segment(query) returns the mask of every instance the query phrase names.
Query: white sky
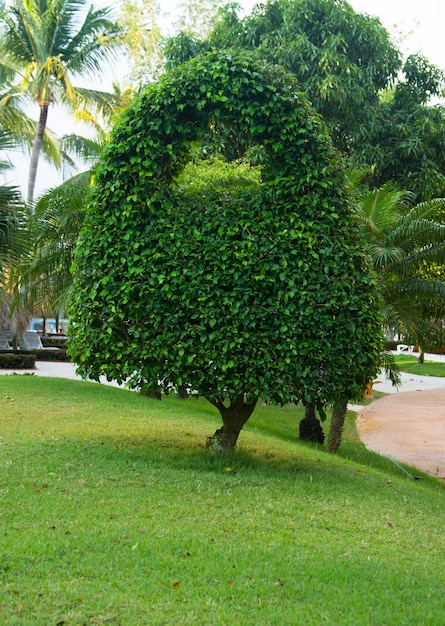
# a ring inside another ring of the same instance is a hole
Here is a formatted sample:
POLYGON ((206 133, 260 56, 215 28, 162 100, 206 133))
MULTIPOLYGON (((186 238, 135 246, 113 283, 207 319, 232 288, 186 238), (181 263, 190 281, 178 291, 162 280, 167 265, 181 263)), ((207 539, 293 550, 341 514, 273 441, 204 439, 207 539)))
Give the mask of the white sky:
POLYGON ((349 2, 357 12, 365 13, 379 17, 383 24, 394 37, 399 49, 408 54, 413 53, 422 53, 433 63, 445 70, 445 4, 443 0, 349 0, 349 2))
MULTIPOLYGON (((422 53, 433 63, 445 70, 445 0, 348 0, 357 12, 367 13, 379 17, 392 36, 400 50, 407 55, 411 53, 422 53)), ((60 183, 62 179, 62 175, 41 161, 39 165, 37 195, 45 189, 60 183)), ((7 182, 11 184, 17 184, 26 189, 27 165, 26 157, 22 156, 17 171, 16 178, 9 176, 7 182)), ((63 118, 54 111, 50 111, 49 120, 49 126, 57 132, 64 133, 71 131, 65 126, 67 121, 60 122, 63 118)), ((176 0, 160 0, 162 12, 168 13, 173 22, 176 16, 176 0)), ((254 0, 237 0, 248 14, 255 3, 254 0)), ((14 155, 12 159, 16 162, 18 156, 14 155)), ((66 172, 68 177, 73 173, 66 172)), ((99 2, 92 0, 96 5, 99 2)))

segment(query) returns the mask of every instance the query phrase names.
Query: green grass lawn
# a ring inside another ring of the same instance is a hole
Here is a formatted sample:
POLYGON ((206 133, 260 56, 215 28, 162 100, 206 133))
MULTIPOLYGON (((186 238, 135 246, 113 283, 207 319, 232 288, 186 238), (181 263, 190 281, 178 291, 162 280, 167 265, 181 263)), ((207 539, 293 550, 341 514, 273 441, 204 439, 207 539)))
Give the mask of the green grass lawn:
POLYGON ((390 463, 386 469, 376 466, 377 455, 369 454, 357 440, 351 414, 348 419, 340 457, 328 456, 321 448, 297 442, 299 408, 260 406, 240 436, 240 449, 233 458, 210 459, 204 453, 205 438, 220 424, 215 410, 203 400, 167 398, 158 403, 127 391, 83 382, 27 376, 0 376, 0 624, 29 626, 96 625, 319 625, 443 625, 445 592, 444 485, 433 479, 412 480, 390 463))
POLYGON ((395 361, 401 370, 407 372, 414 374, 426 376, 430 376, 445 377, 445 363, 440 362, 426 361, 423 363, 419 363, 416 356, 406 355, 394 355, 395 361))

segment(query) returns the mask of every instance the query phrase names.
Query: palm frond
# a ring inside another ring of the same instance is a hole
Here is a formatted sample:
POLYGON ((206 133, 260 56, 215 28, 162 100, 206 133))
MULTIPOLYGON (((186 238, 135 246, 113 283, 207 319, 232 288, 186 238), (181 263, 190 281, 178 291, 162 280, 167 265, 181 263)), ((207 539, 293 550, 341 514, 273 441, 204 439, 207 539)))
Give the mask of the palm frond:
POLYGON ((96 163, 100 155, 106 144, 106 140, 99 137, 99 139, 86 138, 75 134, 69 134, 71 135, 66 135, 61 138, 61 146, 65 152, 73 154, 75 157, 80 158, 87 163, 96 163))
POLYGON ((379 270, 395 263, 403 258, 404 256, 403 250, 399 248, 373 244, 369 244, 367 248, 372 260, 373 265, 376 270, 379 270))
POLYGON ((54 313, 63 311, 72 280, 70 269, 78 234, 83 223, 85 198, 90 186, 91 172, 85 172, 70 179, 58 187, 51 189, 38 199, 30 211, 27 225, 28 253, 22 257, 21 265, 17 269, 17 281, 20 285, 20 290, 28 307, 32 308, 41 307, 54 313))
POLYGON ((3 279, 4 272, 10 268, 11 264, 15 263, 21 251, 20 242, 20 232, 23 204, 20 192, 16 187, 4 186, 0 186, 0 273, 3 279))
POLYGON ((90 122, 97 126, 97 118, 94 116, 100 116, 109 122, 111 118, 121 107, 122 103, 122 98, 120 94, 106 92, 99 90, 76 87, 77 100, 71 103, 65 98, 62 100, 74 113, 77 119, 90 122), (85 112, 89 112, 86 119, 85 112))
POLYGON ((362 222, 363 233, 367 241, 374 242, 385 234, 391 231, 392 227, 396 224, 406 210, 407 204, 411 196, 408 192, 399 190, 391 183, 386 183, 384 186, 365 195, 357 205, 357 210, 362 222))
POLYGON ((407 208, 407 202, 412 198, 389 185, 365 196, 359 204, 359 215, 366 248, 369 253, 377 274, 383 302, 382 307, 386 326, 421 345, 437 342, 444 325, 445 315, 445 224, 442 220, 445 207, 445 199, 439 198, 407 208))
MULTIPOLYGON (((385 238, 384 243, 391 246, 397 246, 408 250, 437 241, 443 241, 445 234, 445 224, 429 219, 425 216, 428 212, 425 206, 420 211, 418 204, 405 216, 400 219, 390 234, 385 238)), ((443 200, 443 205, 445 208, 445 200, 443 200)))
POLYGON ((81 26, 75 35, 66 40, 64 55, 67 60, 67 67, 74 75, 102 72, 104 71, 104 61, 118 58, 118 49, 120 45, 121 29, 112 19, 110 9, 106 8, 95 9, 91 6, 81 26))
POLYGON ((395 361, 394 356, 391 352, 385 350, 381 354, 381 366, 385 373, 386 378, 390 380, 390 381, 394 387, 400 387, 402 383, 400 373, 400 369, 395 361))

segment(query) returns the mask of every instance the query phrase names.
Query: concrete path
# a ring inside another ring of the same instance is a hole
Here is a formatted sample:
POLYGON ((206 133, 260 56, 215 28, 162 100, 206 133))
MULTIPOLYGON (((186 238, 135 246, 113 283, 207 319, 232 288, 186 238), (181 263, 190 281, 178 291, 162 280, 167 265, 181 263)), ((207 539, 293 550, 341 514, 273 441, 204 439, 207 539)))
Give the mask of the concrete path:
MULTIPOLYGON (((35 368, 33 369, 0 369, 0 375, 11 374, 32 374, 38 376, 54 377, 58 378, 82 380, 82 378, 75 373, 75 366, 70 363, 62 362, 54 362, 36 361, 35 368)), ((100 382, 106 384, 113 386, 119 386, 115 381, 108 382, 105 377, 101 377, 100 382)))
MULTIPOLYGON (((400 462, 406 463, 438 478, 445 479, 445 378, 438 378, 402 373, 402 386, 397 391, 382 374, 373 388, 390 395, 374 402, 366 407, 352 406, 358 413, 357 425, 360 438, 369 449, 400 462)), ((75 367, 69 363, 61 363, 37 361, 35 370, 0 370, 0 374, 22 374, 26 372, 38 376, 48 376, 82 380, 75 372, 75 367)), ((101 382, 118 387, 117 383, 108 383, 104 377, 101 382)))

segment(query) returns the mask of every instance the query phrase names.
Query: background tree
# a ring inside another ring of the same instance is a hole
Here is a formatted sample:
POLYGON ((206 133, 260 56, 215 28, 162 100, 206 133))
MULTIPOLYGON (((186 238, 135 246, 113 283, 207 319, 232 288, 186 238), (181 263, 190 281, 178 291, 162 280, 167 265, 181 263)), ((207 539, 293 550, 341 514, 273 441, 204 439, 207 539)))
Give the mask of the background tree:
MULTIPOLYGON (((5 184, 0 185, 0 322, 5 324, 7 312, 9 310, 10 298, 6 291, 6 281, 10 270, 19 257, 20 251, 20 239, 19 235, 22 215, 23 215, 23 205, 20 191, 15 187, 5 184)), ((16 146, 17 140, 15 136, 7 130, 3 128, 0 123, 0 154, 16 146)), ((5 156, 0 162, 0 172, 5 173, 10 167, 10 162, 5 156)))
POLYGON ((379 19, 357 13, 345 0, 270 0, 255 6, 249 16, 239 19, 237 4, 228 5, 220 13, 220 17, 209 37, 203 40, 182 32, 166 45, 167 67, 172 66, 206 50, 230 48, 253 51, 257 57, 283 66, 295 75, 314 106, 323 116, 334 143, 356 168, 367 168, 370 187, 378 187, 389 180, 416 193, 418 201, 441 196, 444 188, 445 156, 445 111, 442 105, 431 106, 431 99, 443 94, 443 77, 440 71, 419 55, 409 56, 402 69, 401 56, 379 19))
MULTIPOLYGON (((64 315, 68 293, 72 282, 71 268, 75 246, 84 218, 86 197, 93 177, 94 168, 70 178, 59 186, 48 190, 23 212, 21 230, 22 247, 20 256, 9 271, 10 283, 16 294, 15 301, 29 310, 39 311, 39 315, 57 318, 64 315)), ((95 120, 91 119, 96 131, 96 138, 87 138, 72 134, 63 136, 60 140, 60 144, 65 154, 73 154, 85 164, 94 166, 109 139, 109 135, 95 120)), ((116 102, 121 105, 114 113, 119 113, 119 108, 125 108, 134 96, 131 90, 122 91, 115 87, 116 102)))
MULTIPOLYGON (((378 101, 378 94, 395 78, 400 67, 400 54, 391 42, 389 35, 378 19, 357 13, 343 0, 278 0, 256 5, 249 16, 239 18, 237 4, 229 4, 222 11, 213 31, 206 40, 193 42, 193 37, 189 37, 189 50, 193 53, 199 53, 207 49, 221 49, 230 48, 253 51, 257 57, 284 67, 295 75, 314 106, 323 116, 335 144, 343 151, 350 152, 353 148, 358 130, 371 124, 378 101)), ((185 60, 186 46, 184 33, 171 41, 167 47, 167 57, 171 65, 185 60)))
POLYGON ((14 285, 19 301, 29 310, 39 310, 42 316, 62 317, 65 313, 67 297, 72 284, 71 268, 74 250, 83 221, 85 212, 85 199, 91 183, 92 172, 85 172, 74 177, 43 194, 28 213, 27 218, 24 223, 22 237, 26 244, 19 260, 11 271, 11 281, 14 285))
POLYGON ((126 48, 130 65, 130 76, 138 85, 144 85, 152 80, 162 66, 161 31, 159 26, 160 10, 159 2, 155 0, 123 0, 119 5, 119 19, 123 32, 122 38, 126 48))
POLYGON ((445 110, 442 104, 431 105, 431 101, 443 95, 444 83, 443 72, 431 64, 422 56, 412 55, 407 60, 395 88, 388 91, 382 97, 373 122, 367 129, 362 143, 357 142, 354 159, 356 165, 370 168, 369 182, 372 187, 379 187, 390 180, 403 189, 408 189, 415 194, 417 201, 428 200, 445 195, 445 110))
POLYGON ((259 396, 273 402, 312 401, 320 406, 332 401, 343 406, 351 397, 359 396, 378 370, 381 325, 373 281, 345 193, 343 175, 324 129, 290 75, 241 55, 215 53, 193 60, 162 77, 159 83, 148 88, 123 115, 99 164, 75 258, 74 279, 69 315, 74 322, 70 334, 70 352, 80 372, 96 380, 100 375, 139 386, 158 381, 162 389, 189 387, 209 399, 220 411, 223 424, 210 441, 231 451, 259 396), (197 192, 180 186, 178 178, 194 147, 217 120, 230 122, 241 143, 260 144, 266 154, 259 184, 250 182, 246 190, 228 183, 216 190, 210 186, 197 192))
POLYGON ((357 205, 365 242, 378 276, 386 328, 402 335, 405 339, 422 347, 442 347, 445 337, 445 224, 443 220, 445 199, 436 199, 410 206, 414 195, 396 189, 389 182, 381 188, 366 194, 357 205))
POLYGON ((226 0, 179 0, 178 5, 179 18, 176 24, 181 30, 199 37, 204 37, 208 36, 215 24, 218 18, 218 11, 226 4, 226 0))
MULTIPOLYGON (((1 149, 10 151, 10 154, 18 150, 23 150, 30 151, 36 134, 37 126, 36 121, 30 118, 27 111, 22 108, 16 97, 16 90, 11 88, 11 81, 14 76, 14 72, 0 63, 0 111, 1 149)), ((42 143, 42 152, 47 160, 59 164, 60 162, 60 153, 58 144, 53 134, 46 128, 42 143)), ((12 166, 8 159, 8 169, 12 166)))
POLYGON ((105 62, 110 60, 117 49, 119 29, 113 21, 107 8, 95 9, 87 6, 85 0, 49 0, 42 2, 35 0, 14 0, 1 14, 1 44, 0 65, 14 75, 9 88, 9 97, 26 104, 32 101, 39 106, 39 118, 32 148, 28 188, 28 201, 33 198, 38 163, 50 105, 57 101, 66 105, 75 113, 81 113, 85 108, 94 107, 98 110, 109 105, 113 96, 102 91, 74 86, 73 79, 92 75, 96 80, 106 67, 105 62))

